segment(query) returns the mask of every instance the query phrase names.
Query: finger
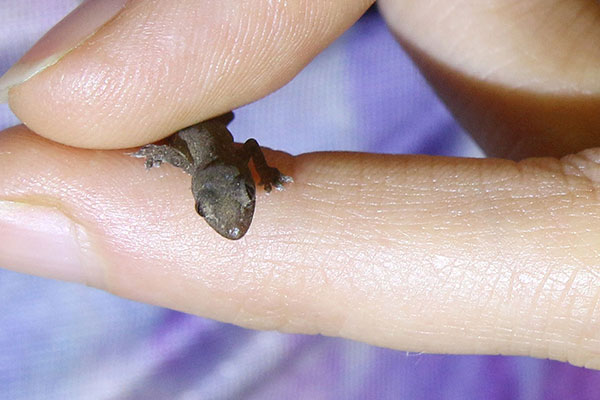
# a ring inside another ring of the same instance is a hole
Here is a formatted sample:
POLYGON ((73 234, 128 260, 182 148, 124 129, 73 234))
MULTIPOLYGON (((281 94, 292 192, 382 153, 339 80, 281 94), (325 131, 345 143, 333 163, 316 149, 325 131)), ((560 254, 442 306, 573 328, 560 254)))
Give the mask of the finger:
POLYGON ((516 159, 534 155, 561 155, 600 145, 600 79, 600 50, 597 45, 600 38, 600 3, 590 0, 486 1, 471 0, 435 1, 383 0, 378 3, 393 31, 410 52, 441 97, 488 154, 516 159))
POLYGON ((28 80, 10 89, 10 105, 15 114, 34 131, 53 140, 75 146, 94 148, 121 148, 144 144, 166 136, 179 129, 258 99, 285 84, 320 51, 352 24, 374 0, 301 1, 237 0, 221 1, 189 0, 174 2, 159 2, 148 0, 124 0, 111 0, 106 2, 88 2, 41 41, 9 75, 11 84, 20 80, 13 76, 16 69, 20 78, 30 73, 32 68, 47 67, 28 80), (82 43, 68 36, 74 32, 79 36, 93 34, 82 43), (46 66, 57 58, 56 51, 61 55, 55 65, 46 66), (114 7, 107 10, 102 5, 114 7), (107 17, 109 22, 101 24, 107 17))
POLYGON ((600 368, 598 355, 600 264, 600 221, 598 187, 600 150, 593 150, 563 159, 532 159, 517 163, 496 159, 455 159, 418 156, 381 156, 352 153, 314 153, 295 158, 279 153, 268 153, 271 162, 295 180, 283 191, 270 194, 258 193, 256 215, 248 234, 238 242, 223 239, 195 214, 189 176, 168 165, 146 172, 142 162, 117 151, 97 151, 69 148, 43 139, 19 127, 0 134, 0 265, 22 272, 85 283, 128 298, 254 328, 339 336, 397 349, 442 353, 471 353, 529 355, 600 368))

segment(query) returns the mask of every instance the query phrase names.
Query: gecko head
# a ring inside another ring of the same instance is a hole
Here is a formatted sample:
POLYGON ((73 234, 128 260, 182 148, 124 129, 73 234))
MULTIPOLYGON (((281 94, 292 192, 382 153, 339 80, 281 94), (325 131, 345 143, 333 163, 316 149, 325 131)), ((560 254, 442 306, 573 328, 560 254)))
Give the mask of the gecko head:
POLYGON ((192 190, 196 203, 196 211, 205 219, 207 223, 223 237, 234 240, 240 239, 247 231, 251 223, 254 211, 255 201, 255 185, 252 177, 248 174, 231 165, 215 164, 197 171, 193 174, 192 183, 192 190))

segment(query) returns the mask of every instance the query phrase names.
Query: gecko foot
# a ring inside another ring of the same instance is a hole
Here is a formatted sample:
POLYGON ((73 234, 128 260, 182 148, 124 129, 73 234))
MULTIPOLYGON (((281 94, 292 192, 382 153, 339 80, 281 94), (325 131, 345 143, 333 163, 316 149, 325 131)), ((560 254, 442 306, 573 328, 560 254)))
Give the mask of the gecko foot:
POLYGON ((162 164, 163 160, 160 154, 160 146, 152 144, 148 144, 140 148, 137 152, 130 154, 132 157, 141 158, 145 158, 145 166, 147 170, 154 167, 158 167, 162 164))
POLYGON ((259 185, 262 185, 267 193, 271 192, 273 187, 280 191, 284 189, 284 184, 293 182, 292 177, 284 175, 276 168, 271 167, 267 167, 266 169, 260 172, 261 182, 260 180, 259 185))
POLYGON ((177 167, 182 168, 188 173, 192 173, 190 171, 191 165, 182 153, 172 147, 165 145, 148 144, 142 147, 136 152, 130 155, 137 158, 146 158, 145 165, 147 169, 160 166, 164 162, 169 163, 177 167))

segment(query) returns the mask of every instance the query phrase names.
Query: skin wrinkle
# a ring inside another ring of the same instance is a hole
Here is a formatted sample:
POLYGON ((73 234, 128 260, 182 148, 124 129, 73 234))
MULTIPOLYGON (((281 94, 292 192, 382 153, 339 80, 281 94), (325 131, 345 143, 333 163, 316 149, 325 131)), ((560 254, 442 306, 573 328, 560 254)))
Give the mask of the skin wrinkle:
MULTIPOLYGON (((533 311, 532 315, 536 314, 541 315, 540 321, 543 321, 540 337, 544 338, 549 342, 548 351, 549 354, 556 350, 552 348, 550 341, 554 330, 553 321, 557 319, 561 319, 561 316, 558 314, 560 311, 547 306, 549 304, 548 299, 553 299, 552 292, 547 286, 557 282, 555 275, 560 275, 563 271, 555 271, 549 270, 545 275, 539 285, 539 289, 534 295, 531 305, 533 311)), ((569 288, 568 280, 566 284, 561 284, 562 288, 558 290, 561 293, 565 293, 569 288)), ((555 304, 562 304, 560 296, 559 298, 553 300, 555 304)), ((569 275, 572 277, 575 273, 575 271, 569 271, 569 275)))
MULTIPOLYGON (((288 292, 303 292, 308 274, 305 266, 288 263, 284 269, 278 267, 278 260, 271 261, 267 260, 264 264, 267 275, 259 280, 262 285, 256 289, 256 296, 250 296, 243 302, 237 322, 252 320, 258 315, 269 315, 269 324, 274 329, 282 331, 296 331, 300 330, 306 333, 320 333, 318 319, 319 311, 313 310, 309 303, 303 303, 302 301, 294 300, 294 296, 288 296, 288 292), (306 314, 310 315, 314 326, 306 331, 306 314), (270 298, 268 309, 262 305, 265 294, 270 298), (257 306, 250 307, 246 306, 255 302, 257 306), (291 277, 286 280, 286 276, 291 277)), ((326 282, 320 281, 315 287, 327 286, 326 282)), ((259 326, 263 326, 265 321, 261 321, 259 326)), ((309 290, 314 296, 318 293, 309 290)), ((319 270, 313 269, 313 271, 320 272, 319 270)))
POLYGON ((239 325, 247 325, 254 326, 253 322, 257 319, 262 323, 273 324, 274 329, 278 329, 283 323, 281 318, 286 314, 279 312, 278 314, 276 311, 280 306, 273 304, 266 309, 260 305, 260 301, 257 302, 257 295, 262 291, 269 298, 271 291, 269 285, 273 278, 274 270, 273 266, 268 266, 269 262, 264 262, 265 267, 258 270, 268 272, 257 280, 254 272, 249 273, 252 275, 250 281, 257 281, 261 282, 261 286, 255 289, 257 294, 251 294, 241 297, 241 300, 238 300, 237 311, 233 317, 232 322, 239 325), (257 303, 258 307, 253 304, 257 303), (265 315, 268 318, 264 319, 265 315), (275 310, 275 312, 270 311, 275 310))
MULTIPOLYGON (((91 287, 93 282, 97 288, 104 290, 108 290, 110 286, 104 270, 98 271, 91 271, 92 267, 102 266, 106 264, 105 253, 104 249, 100 242, 97 238, 100 236, 95 228, 88 225, 69 205, 63 202, 63 196, 51 196, 40 194, 19 193, 15 189, 15 196, 3 196, 1 200, 14 203, 30 205, 36 207, 42 207, 54 210, 62 215, 70 221, 72 238, 75 242, 79 244, 80 252, 78 256, 83 272, 81 275, 85 280, 80 283, 91 287), (89 252, 89 256, 84 255, 89 252)), ((67 188, 64 193, 70 193, 67 197, 73 195, 74 190, 67 188)), ((31 185, 31 187, 38 186, 38 188, 48 188, 44 184, 31 185)))
MULTIPOLYGON (((568 359, 581 360, 582 353, 585 352, 587 347, 589 348, 590 353, 594 353, 593 346, 588 346, 586 345, 586 341, 594 341, 594 333, 589 329, 592 325, 592 321, 589 319, 590 313, 597 307, 597 296, 592 298, 591 307, 587 307, 587 315, 578 320, 578 324, 581 328, 577 331, 573 333, 574 338, 573 343, 573 349, 576 354, 568 359)), ((573 303, 577 301, 573 298, 569 305, 570 310, 577 310, 577 306, 573 303)))
MULTIPOLYGON (((573 349, 577 350, 581 346, 578 345, 579 339, 585 331, 585 327, 573 312, 574 309, 573 304, 578 298, 584 299, 586 298, 578 290, 577 293, 572 293, 567 299, 569 304, 564 307, 567 315, 563 318, 570 320, 572 325, 574 321, 573 331, 568 336, 574 339, 565 346, 567 353, 571 353, 573 349)), ((574 286, 574 283, 578 275, 581 275, 581 272, 587 272, 580 269, 574 268, 570 281, 568 282, 566 288, 561 291, 562 295, 559 302, 563 302, 566 295, 574 286)), ((573 360, 572 356, 567 356, 567 359, 573 360)), ((580 308, 585 308, 583 304, 580 308)))
POLYGON ((600 290, 596 289, 596 293, 593 299, 592 305, 589 309, 589 315, 583 322, 584 327, 576 341, 576 346, 575 348, 579 350, 577 361, 581 364, 595 368, 600 367, 600 351, 598 350, 600 342, 600 338, 598 338, 598 330, 593 328, 599 326, 599 321, 593 319, 593 316, 598 308, 599 295, 600 290), (587 357, 589 360, 587 364, 585 361, 587 357))
MULTIPOLYGON (((599 162, 597 158, 590 156, 590 152, 584 151, 576 154, 563 157, 560 161, 561 168, 561 172, 565 175, 565 179, 576 179, 584 184, 589 181, 593 183, 600 182, 600 174, 595 169, 599 162)), ((600 202, 600 197, 597 189, 595 185, 588 185, 590 190, 596 199, 600 202)))

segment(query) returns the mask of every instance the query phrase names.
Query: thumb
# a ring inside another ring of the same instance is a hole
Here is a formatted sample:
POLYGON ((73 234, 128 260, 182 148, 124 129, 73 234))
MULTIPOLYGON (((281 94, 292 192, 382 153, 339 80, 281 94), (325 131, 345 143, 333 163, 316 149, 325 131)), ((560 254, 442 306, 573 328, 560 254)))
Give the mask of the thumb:
POLYGON ((86 2, 47 34, 0 82, 0 89, 10 87, 10 105, 14 113, 32 130, 55 141, 74 146, 92 148, 121 148, 137 146, 162 138, 181 128, 256 100, 282 86, 304 67, 309 61, 353 23, 372 4, 371 0, 356 0, 274 2, 266 0, 242 0, 214 1, 186 0, 175 2, 160 2, 145 0, 113 0, 106 2, 86 2))

